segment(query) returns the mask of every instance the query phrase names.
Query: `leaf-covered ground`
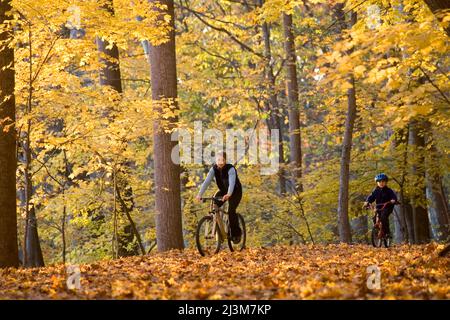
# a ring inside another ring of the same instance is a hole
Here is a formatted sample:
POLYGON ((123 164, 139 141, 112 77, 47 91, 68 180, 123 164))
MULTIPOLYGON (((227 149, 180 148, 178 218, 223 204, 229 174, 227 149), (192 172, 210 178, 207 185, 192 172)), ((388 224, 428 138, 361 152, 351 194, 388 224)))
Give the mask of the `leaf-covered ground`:
POLYGON ((288 246, 281 246, 269 248, 250 248, 242 252, 232 253, 226 250, 212 257, 201 258, 195 250, 176 251, 140 257, 133 257, 79 266, 81 273, 81 288, 77 290, 67 290, 67 278, 66 267, 61 265, 32 269, 0 269, 0 299, 182 299, 400 299, 450 299, 449 257, 437 257, 437 253, 442 247, 435 244, 421 246, 399 246, 388 249, 376 249, 366 245, 288 246), (367 289, 367 266, 377 265, 381 272, 380 289, 367 289))

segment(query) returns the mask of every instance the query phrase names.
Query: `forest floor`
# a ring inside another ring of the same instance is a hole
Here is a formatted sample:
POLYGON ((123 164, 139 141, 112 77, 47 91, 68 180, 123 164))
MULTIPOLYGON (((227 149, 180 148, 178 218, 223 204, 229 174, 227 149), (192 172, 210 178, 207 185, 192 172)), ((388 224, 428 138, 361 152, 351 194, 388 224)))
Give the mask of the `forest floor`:
POLYGON ((195 250, 174 251, 80 265, 80 288, 71 290, 67 289, 67 266, 59 265, 30 269, 0 269, 0 299, 450 299, 450 258, 436 255, 443 245, 430 244, 418 246, 398 246, 388 249, 371 247, 367 245, 331 245, 277 246, 269 248, 249 248, 241 252, 232 253, 225 249, 213 257, 201 257, 195 250), (377 289, 376 275, 372 270, 379 270, 381 278, 377 289))

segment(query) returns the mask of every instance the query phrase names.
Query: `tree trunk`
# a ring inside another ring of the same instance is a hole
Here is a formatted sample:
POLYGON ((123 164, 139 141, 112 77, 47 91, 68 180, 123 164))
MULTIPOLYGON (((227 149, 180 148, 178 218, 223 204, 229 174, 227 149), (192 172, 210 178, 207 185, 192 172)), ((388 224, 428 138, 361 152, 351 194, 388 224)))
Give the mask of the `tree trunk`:
POLYGON ((303 186, 301 181, 302 173, 302 159, 301 136, 300 118, 299 109, 299 99, 298 84, 296 64, 295 43, 293 29, 292 15, 283 13, 283 23, 285 42, 284 44, 286 57, 286 85, 289 113, 289 131, 290 153, 290 161, 291 167, 295 181, 295 187, 299 192, 303 192, 303 186))
POLYGON ((350 159, 352 144, 353 127, 356 116, 356 96, 353 77, 350 78, 352 88, 349 89, 347 94, 348 98, 348 108, 345 125, 344 140, 343 139, 341 158, 340 167, 341 165, 340 174, 339 196, 338 203, 338 225, 340 242, 351 243, 351 235, 349 222, 348 209, 349 193, 350 159))
MULTIPOLYGON (((135 236, 137 242, 140 236, 129 220, 131 219, 130 213, 133 207, 133 195, 132 190, 127 181, 124 177, 116 177, 117 183, 115 187, 117 197, 116 201, 120 202, 120 214, 128 218, 126 225, 120 228, 117 246, 118 257, 131 256, 139 254, 139 248, 136 242, 131 247, 131 251, 129 248, 129 244, 135 242, 135 236), (120 196, 120 190, 124 190, 126 192, 127 204, 120 196)), ((117 93, 121 94, 123 92, 121 80, 121 76, 119 55, 119 51, 117 45, 113 43, 111 48, 107 48, 112 44, 106 41, 97 36, 96 41, 98 50, 100 54, 100 62, 103 66, 100 72, 100 86, 109 86, 114 89, 117 93)), ((109 0, 104 4, 103 9, 113 16, 115 14, 112 0, 109 0)), ((120 176, 121 172, 120 171, 115 173, 115 175, 120 176)))
POLYGON ((429 152, 426 174, 426 191, 427 197, 430 203, 429 209, 430 215, 430 221, 432 221, 432 228, 435 235, 435 239, 439 241, 444 241, 448 239, 450 235, 449 228, 448 209, 446 200, 444 195, 442 192, 442 178, 439 169, 439 160, 440 156, 433 139, 433 134, 431 130, 431 124, 427 121, 425 124, 425 136, 429 152))
POLYGON ((171 141, 171 133, 163 129, 173 130, 177 125, 178 117, 174 115, 163 122, 164 108, 173 108, 176 112, 178 108, 176 100, 177 96, 177 82, 176 67, 174 17, 174 0, 155 1, 150 2, 160 3, 168 7, 161 10, 160 20, 164 22, 164 16, 169 15, 172 29, 169 35, 169 41, 158 46, 151 45, 150 54, 153 107, 156 113, 160 115, 159 119, 154 121, 153 127, 154 161, 156 216, 157 246, 159 251, 164 251, 172 249, 183 249, 182 223, 181 214, 180 179, 180 166, 172 161, 171 156, 172 151, 177 145, 178 141, 171 141), (167 127, 164 123, 169 122, 167 127))
POLYGON ((96 41, 98 50, 99 51, 111 59, 100 57, 100 61, 103 65, 100 74, 100 84, 104 86, 110 86, 116 90, 117 92, 122 93, 122 89, 120 69, 119 64, 119 54, 118 47, 114 44, 112 48, 108 49, 109 42, 103 40, 97 37, 96 41), (112 62, 111 57, 113 60, 112 62))
POLYGON ((411 201, 412 207, 414 227, 414 239, 417 244, 429 242, 430 238, 429 223, 429 219, 426 204, 425 175, 424 161, 425 143, 423 127, 423 120, 413 119, 415 120, 411 120, 409 134, 409 144, 413 147, 412 151, 414 151, 411 171, 413 176, 414 188, 411 201))
POLYGON ((404 240, 411 244, 415 242, 414 237, 414 225, 413 218, 412 207, 409 202, 409 198, 405 194, 406 177, 408 170, 407 168, 408 164, 409 137, 409 124, 401 134, 401 139, 405 145, 402 157, 401 170, 401 176, 400 187, 399 200, 401 204, 400 209, 400 216, 404 221, 404 226, 406 230, 404 237, 403 235, 404 240))
POLYGON ((66 239, 66 227, 67 211, 66 206, 64 203, 63 210, 63 215, 61 221, 61 228, 62 246, 62 260, 63 264, 66 264, 66 252, 67 248, 66 239))
POLYGON ((400 187, 401 188, 400 192, 401 196, 399 194, 399 200, 402 204, 400 208, 394 208, 393 215, 394 213, 394 242, 397 243, 407 243, 408 239, 408 232, 405 214, 405 210, 404 205, 401 199, 403 198, 403 189, 404 188, 400 187))
MULTIPOLYGON (((100 85, 105 86, 110 86, 115 89, 118 93, 122 93, 121 75, 120 71, 119 56, 119 51, 117 45, 113 44, 111 48, 106 48, 111 44, 107 41, 105 41, 98 37, 97 36, 96 40, 98 51, 104 56, 100 56, 100 62, 103 66, 100 72, 100 85)), ((108 13, 114 16, 114 9, 112 0, 108 0, 103 7, 108 13)))
POLYGON ((409 202, 409 199, 405 198, 400 198, 400 201, 402 201, 402 206, 404 209, 405 219, 407 231, 408 239, 408 243, 412 244, 415 243, 415 236, 414 225, 413 210, 412 206, 409 202), (403 201, 401 200, 404 199, 403 201))
POLYGON ((33 185, 31 173, 31 144, 30 140, 31 126, 31 122, 29 119, 27 126, 26 139, 25 137, 24 150, 25 165, 24 172, 25 200, 25 213, 26 219, 25 223, 24 256, 24 267, 44 267, 44 262, 38 232, 38 228, 35 207, 33 203, 31 202, 33 194, 33 185))
POLYGON ((31 205, 28 213, 28 217, 26 227, 26 232, 27 236, 25 242, 25 251, 24 267, 41 267, 45 266, 41 249, 40 242, 38 234, 37 221, 34 205, 31 205))
MULTIPOLYGON (((269 121, 270 123, 269 128, 270 130, 274 129, 279 130, 280 141, 278 147, 279 163, 281 167, 285 163, 283 145, 283 132, 282 128, 283 116, 280 111, 276 89, 276 79, 274 75, 273 70, 270 39, 270 26, 264 21, 261 26, 264 43, 264 53, 265 65, 264 69, 266 78, 268 82, 268 88, 270 99, 270 106, 267 111, 269 112, 269 121)), ((280 194, 286 194, 286 180, 283 166, 279 169, 279 174, 280 194)), ((263 1, 259 0, 259 5, 263 6, 263 1)))
POLYGON ((394 216, 394 234, 393 239, 395 243, 403 243, 405 242, 404 239, 406 232, 404 231, 406 231, 403 227, 400 217, 400 213, 398 209, 397 211, 397 208, 394 208, 393 214, 394 216))
POLYGON ((403 152, 401 168, 401 176, 400 187, 399 200, 401 204, 399 212, 400 212, 400 218, 404 223, 405 234, 403 236, 403 240, 411 244, 415 242, 414 237, 414 227, 412 207, 407 196, 405 196, 405 188, 407 171, 409 142, 408 138, 409 134, 409 126, 407 126, 405 132, 401 133, 401 138, 403 142, 406 146, 403 152))
MULTIPOLYGON (((32 157, 31 142, 32 120, 28 118, 23 145, 24 160, 25 164, 24 168, 25 220, 24 245, 24 267, 40 267, 44 266, 44 261, 40 244, 36 214, 34 203, 32 203, 32 199, 34 191, 31 171, 32 157)), ((29 59, 29 80, 28 96, 26 108, 26 114, 28 115, 32 112, 33 92, 33 73, 32 69, 34 52, 33 51, 32 32, 31 27, 28 31, 29 59)))
MULTIPOLYGON (((5 29, 0 34, 0 268, 7 267, 19 267, 18 249, 17 228, 16 199, 16 143, 15 120, 15 102, 14 89, 15 85, 14 68, 14 49, 7 46, 13 35, 11 29, 5 29)), ((5 15, 11 9, 9 1, 0 1, 0 27, 7 20, 11 18, 5 15)))
MULTIPOLYGON (((356 100, 355 81, 353 75, 350 75, 349 81, 351 85, 347 92, 348 107, 345 125, 344 137, 342 147, 340 167, 340 179, 338 205, 338 225, 340 242, 351 243, 352 239, 351 234, 348 211, 349 203, 348 205, 349 197, 350 160, 352 145, 352 140, 354 124, 356 117, 357 109, 356 100)), ((356 24, 356 14, 352 12, 351 21, 351 25, 356 24)))
MULTIPOLYGON (((445 15, 443 12, 445 10, 449 10, 450 8, 450 1, 448 0, 425 0, 425 2, 436 17, 441 24, 445 15)), ((447 25, 444 29, 448 37, 449 36, 450 38, 450 25, 447 25)))
POLYGON ((395 159, 395 170, 401 175, 397 182, 400 189, 398 194, 399 196, 399 201, 403 204, 398 208, 394 208, 394 228, 395 226, 394 239, 395 243, 406 243, 408 240, 408 232, 405 213, 406 215, 405 206, 404 191, 406 175, 407 171, 407 159, 408 137, 408 127, 395 131, 394 138, 392 141, 392 153, 395 159), (397 152, 400 148, 401 153, 397 152))

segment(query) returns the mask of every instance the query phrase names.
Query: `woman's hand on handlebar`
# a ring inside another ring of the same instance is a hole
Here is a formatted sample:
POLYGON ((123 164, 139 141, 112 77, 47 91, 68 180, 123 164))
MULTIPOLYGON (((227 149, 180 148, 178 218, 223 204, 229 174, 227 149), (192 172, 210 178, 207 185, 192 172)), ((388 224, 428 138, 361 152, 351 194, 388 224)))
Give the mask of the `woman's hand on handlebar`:
POLYGON ((198 201, 196 202, 201 202, 202 200, 200 196, 198 195, 194 198, 198 201))

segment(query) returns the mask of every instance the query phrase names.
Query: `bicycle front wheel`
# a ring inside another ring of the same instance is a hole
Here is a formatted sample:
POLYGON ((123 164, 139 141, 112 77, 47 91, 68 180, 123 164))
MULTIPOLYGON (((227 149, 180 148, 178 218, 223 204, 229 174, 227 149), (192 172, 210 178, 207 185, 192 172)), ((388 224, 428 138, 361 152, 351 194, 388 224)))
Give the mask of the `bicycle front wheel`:
POLYGON ((213 217, 209 216, 205 216, 199 221, 196 232, 196 242, 197 248, 199 252, 202 256, 207 256, 218 253, 220 251, 221 243, 222 242, 219 229, 217 225, 213 225, 215 224, 213 217))
POLYGON ((378 227, 373 227, 372 232, 371 239, 372 241, 372 245, 375 247, 381 247, 383 243, 383 238, 382 240, 379 236, 379 231, 380 231, 378 227))
POLYGON ((383 240, 383 241, 385 248, 389 248, 391 245, 391 238, 389 237, 385 237, 383 240))
POLYGON ((246 230, 245 221, 242 215, 237 213, 239 226, 241 230, 241 237, 240 242, 235 244, 231 239, 231 237, 229 233, 228 240, 228 245, 231 252, 237 251, 241 251, 245 248, 246 240, 246 230))

